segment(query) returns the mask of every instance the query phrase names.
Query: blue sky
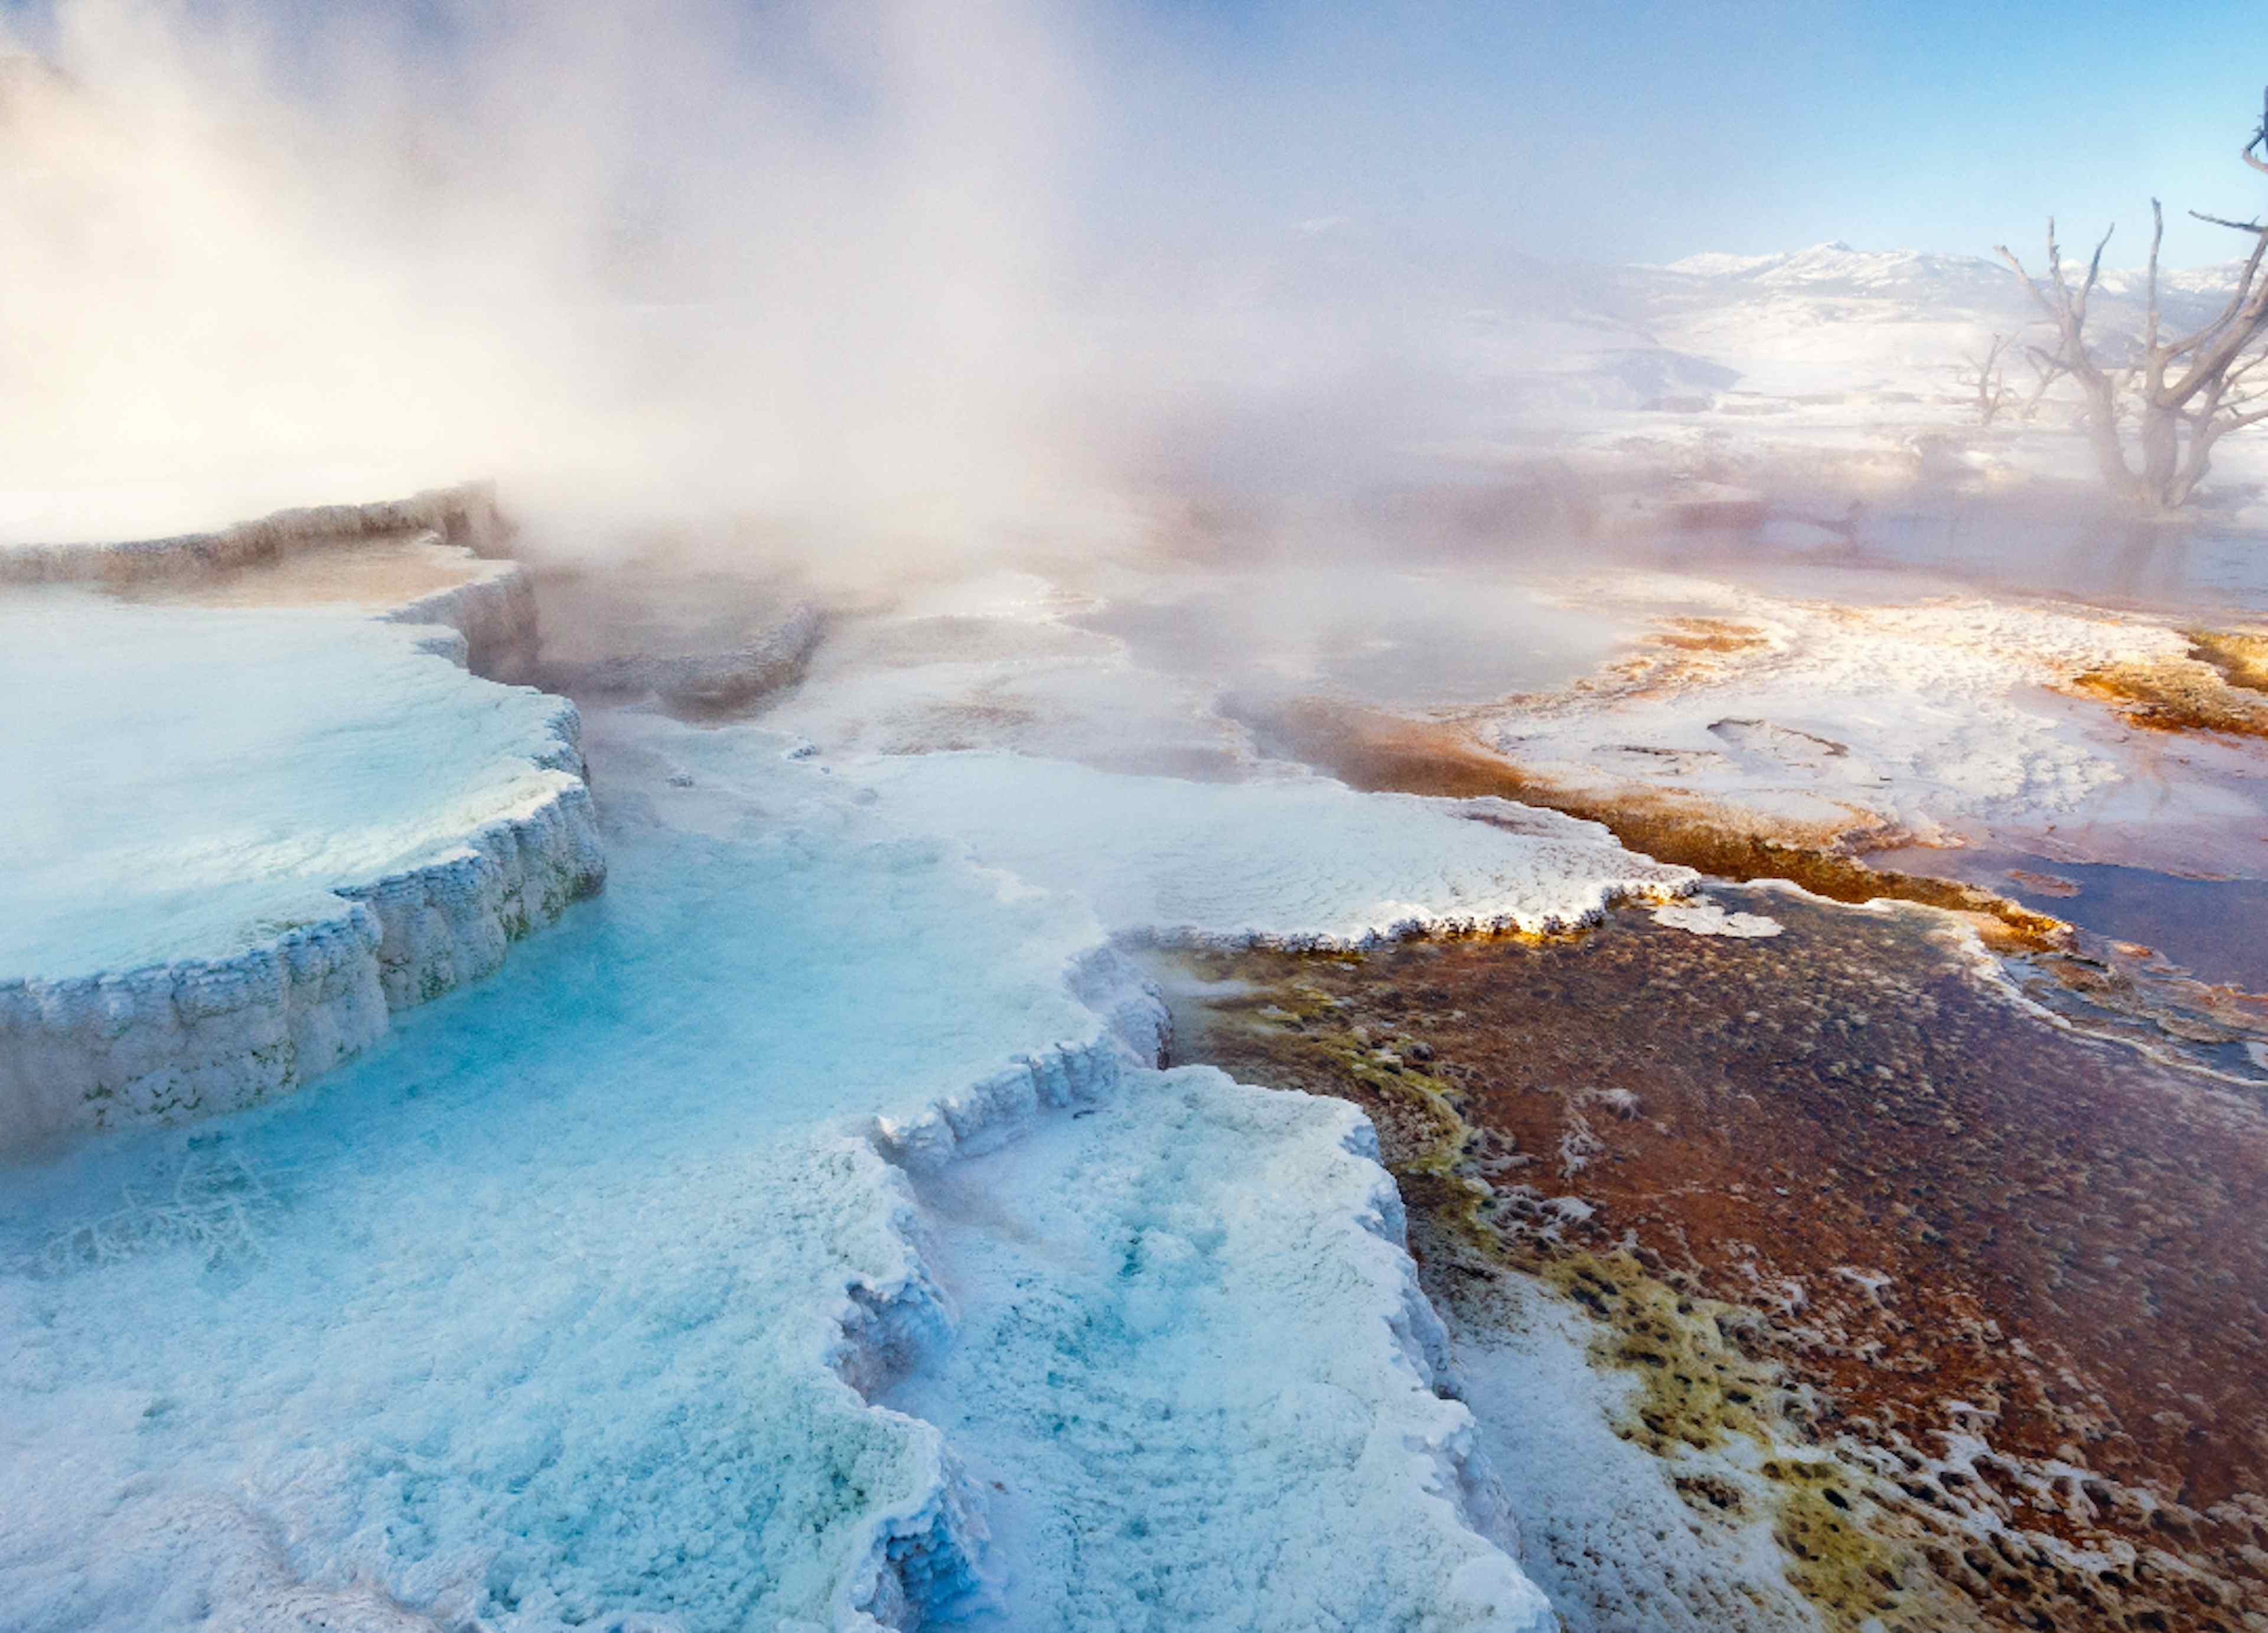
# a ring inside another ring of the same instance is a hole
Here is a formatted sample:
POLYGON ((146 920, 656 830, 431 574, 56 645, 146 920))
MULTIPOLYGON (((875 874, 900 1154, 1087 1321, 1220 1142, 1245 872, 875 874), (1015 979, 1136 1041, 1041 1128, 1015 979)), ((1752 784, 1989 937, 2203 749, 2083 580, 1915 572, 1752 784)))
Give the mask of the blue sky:
MULTIPOLYGON (((1320 0, 1024 0, 1063 28, 1087 106, 1067 163, 1094 218, 1137 239, 1235 241, 1325 220, 1417 254, 1513 250, 1578 260, 1666 260, 1705 248, 1756 253, 1830 240, 1987 254, 2002 239, 2035 253, 2049 212, 2077 242, 2118 221, 2113 262, 2140 260, 2154 190, 2169 207, 2169 258, 2179 265, 2226 258, 2242 240, 2186 219, 2186 208, 2241 216, 2268 208, 2268 180, 2235 160, 2268 83, 2268 0, 1409 0, 1389 4, 1322 4, 1320 0)), ((394 19, 510 13, 515 0, 179 0, 189 11, 249 10, 313 19, 362 8, 394 19)), ((793 13, 807 0, 667 0, 667 4, 793 13)), ((0 0, 0 12, 37 34, 52 0, 0 0)), ((811 11, 843 16, 885 0, 808 0, 811 11)), ((982 9, 996 0, 899 0, 982 9)))
MULTIPOLYGON (((2253 0, 2152 4, 1924 0, 1637 0, 1624 4, 1557 0, 1379 6, 1145 0, 1138 33, 1153 36, 1155 85, 1116 110, 1112 173, 1124 185, 1189 218, 1260 210, 1292 220, 1343 217, 1387 234, 1495 242, 1590 259, 1668 259, 1704 247, 1754 253, 1831 239, 1988 254, 1995 241, 2033 244, 2053 210, 2073 239, 2119 221, 2119 261, 2141 258, 2154 190, 2169 204, 2169 254, 2179 263, 2222 259, 2240 239, 2180 215, 2191 206, 2233 215, 2268 207, 2268 180, 2236 162, 2268 80, 2268 6, 2253 0)), ((1122 36, 1103 49, 1141 55, 1145 46, 1122 36)))

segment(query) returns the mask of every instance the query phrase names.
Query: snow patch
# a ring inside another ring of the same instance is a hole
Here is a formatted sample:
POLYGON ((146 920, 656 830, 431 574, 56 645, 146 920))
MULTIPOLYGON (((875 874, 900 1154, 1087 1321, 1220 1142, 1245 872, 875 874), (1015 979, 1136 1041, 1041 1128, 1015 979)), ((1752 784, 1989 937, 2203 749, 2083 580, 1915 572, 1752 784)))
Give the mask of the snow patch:
POLYGON ((1718 902, 1706 900, 1656 906, 1651 916, 1655 923, 1690 933, 1737 938, 1760 938, 1781 935, 1784 926, 1768 916, 1727 911, 1718 902))

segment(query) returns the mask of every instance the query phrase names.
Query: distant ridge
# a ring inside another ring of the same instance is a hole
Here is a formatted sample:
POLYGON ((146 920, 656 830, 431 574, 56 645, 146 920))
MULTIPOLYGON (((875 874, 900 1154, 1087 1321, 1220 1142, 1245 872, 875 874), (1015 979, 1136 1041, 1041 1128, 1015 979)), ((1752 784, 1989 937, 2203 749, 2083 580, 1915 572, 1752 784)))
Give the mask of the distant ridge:
MULTIPOLYGON (((2013 283, 2008 268, 1995 257, 1904 249, 1860 250, 1839 239, 1800 249, 1755 255, 1705 251, 1661 265, 1638 268, 1717 282, 1783 288, 1839 289, 1854 293, 1958 295, 1969 291, 2005 290, 2013 283)), ((2233 261, 2191 268, 2161 268, 2160 280, 2162 291, 2187 295, 2217 293, 2231 288, 2241 262, 2233 261)), ((2145 288, 2146 271, 2140 268, 2107 268, 2101 277, 2103 290, 2115 296, 2139 300, 2145 288)), ((2031 259, 2044 261, 2043 254, 2034 252, 2031 259)))

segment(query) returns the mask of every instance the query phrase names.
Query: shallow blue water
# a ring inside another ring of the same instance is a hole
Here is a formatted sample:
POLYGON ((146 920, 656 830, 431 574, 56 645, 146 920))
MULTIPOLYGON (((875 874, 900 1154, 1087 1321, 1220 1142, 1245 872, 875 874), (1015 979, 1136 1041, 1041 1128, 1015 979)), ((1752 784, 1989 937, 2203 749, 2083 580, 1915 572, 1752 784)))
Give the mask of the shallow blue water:
POLYGON ((342 1592, 355 1579, 502 1628, 550 1627, 614 1613, 668 1614, 684 1629, 743 1626, 750 1615, 822 1615, 874 1512, 921 1494, 932 1455, 917 1425, 867 1410, 828 1364, 846 1285, 902 1281, 909 1262, 888 1170, 851 1131, 877 1111, 920 1109, 1032 1046, 1094 1029, 1061 980, 1068 941, 1052 900, 1002 901, 996 885, 925 842, 784 832, 752 809, 725 835, 615 821, 611 889, 523 948, 497 980, 404 1016, 395 1037, 358 1064, 261 1114, 133 1138, 10 1175, 0 1202, 0 1598, 17 1628, 252 1626, 305 1575, 342 1592))

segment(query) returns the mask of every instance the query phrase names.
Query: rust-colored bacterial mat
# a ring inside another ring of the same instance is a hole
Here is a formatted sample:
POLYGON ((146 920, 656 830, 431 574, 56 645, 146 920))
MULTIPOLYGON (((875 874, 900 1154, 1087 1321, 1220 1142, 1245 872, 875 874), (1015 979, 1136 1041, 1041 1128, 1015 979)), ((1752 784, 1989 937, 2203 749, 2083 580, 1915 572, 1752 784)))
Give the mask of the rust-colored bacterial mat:
POLYGON ((1977 953, 1946 916, 1918 908, 1856 910, 1782 893, 1717 889, 1727 904, 1779 919, 1785 933, 1756 941, 1683 934, 1631 910, 1575 938, 1410 943, 1359 954, 1183 953, 1180 1058, 1211 1061, 1247 1080, 1350 1098, 1371 1113, 1405 1197, 1430 1292, 1469 1324, 1511 1278, 1538 1278, 1590 1312, 1597 1362, 1638 1380, 1616 1432, 1661 1454, 1690 1505, 1770 1517, 1787 1577, 1835 1628, 2245 1629, 2268 1625, 2268 1122, 2257 1092, 2051 1026, 1979 978, 1977 953))

